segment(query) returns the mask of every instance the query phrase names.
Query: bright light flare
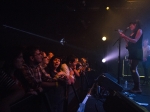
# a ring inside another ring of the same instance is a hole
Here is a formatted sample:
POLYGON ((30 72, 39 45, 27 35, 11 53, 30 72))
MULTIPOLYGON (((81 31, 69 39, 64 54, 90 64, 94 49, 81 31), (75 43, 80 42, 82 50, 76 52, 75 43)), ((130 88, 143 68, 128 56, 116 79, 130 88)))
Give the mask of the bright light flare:
POLYGON ((103 39, 101 40, 106 41, 107 38, 105 36, 101 38, 103 39))
MULTIPOLYGON (((113 49, 108 53, 106 57, 102 58, 105 59, 107 62, 111 60, 117 59, 119 54, 117 53, 119 52, 118 49, 114 49, 116 48, 113 49)), ((123 57, 128 54, 127 50, 125 48, 121 48, 121 52, 120 56, 123 57)))
POLYGON ((106 59, 102 59, 102 62, 105 63, 106 61, 106 59))
POLYGON ((106 6, 106 10, 109 10, 111 8, 107 7, 106 6))

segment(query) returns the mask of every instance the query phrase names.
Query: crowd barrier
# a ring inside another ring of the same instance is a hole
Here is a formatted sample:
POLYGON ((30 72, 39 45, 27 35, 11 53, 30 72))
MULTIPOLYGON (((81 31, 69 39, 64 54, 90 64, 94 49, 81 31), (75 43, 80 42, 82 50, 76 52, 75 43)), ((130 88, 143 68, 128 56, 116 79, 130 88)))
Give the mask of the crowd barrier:
MULTIPOLYGON (((48 96, 47 92, 44 92, 38 95, 26 95, 25 97, 11 105, 11 111, 14 112, 50 112, 50 107, 51 105, 49 99, 48 101, 48 96)), ((67 108, 70 105, 74 98, 75 99, 76 99, 78 103, 77 105, 79 105, 81 102, 79 95, 81 91, 85 91, 88 90, 89 87, 92 86, 92 85, 94 81, 95 77, 97 77, 95 72, 87 72, 85 76, 81 76, 76 78, 76 80, 74 84, 69 86, 68 93, 68 99, 66 100, 68 100, 67 104, 68 102, 67 108)))

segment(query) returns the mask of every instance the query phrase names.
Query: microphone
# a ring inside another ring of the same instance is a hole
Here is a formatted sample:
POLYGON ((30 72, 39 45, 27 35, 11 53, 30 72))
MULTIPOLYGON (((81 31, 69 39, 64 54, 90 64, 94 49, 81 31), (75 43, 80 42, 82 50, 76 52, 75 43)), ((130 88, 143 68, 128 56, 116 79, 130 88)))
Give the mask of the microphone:
POLYGON ((118 31, 125 32, 131 27, 128 27, 124 30, 116 29, 113 31, 118 31))
POLYGON ((122 32, 126 32, 130 27, 128 27, 122 32))

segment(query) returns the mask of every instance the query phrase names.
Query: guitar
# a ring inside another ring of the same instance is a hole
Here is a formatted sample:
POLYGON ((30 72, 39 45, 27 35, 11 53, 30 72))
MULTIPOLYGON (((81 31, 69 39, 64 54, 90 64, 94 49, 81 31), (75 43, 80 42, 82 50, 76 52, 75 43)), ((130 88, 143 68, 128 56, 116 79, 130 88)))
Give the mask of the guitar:
MULTIPOLYGON (((128 49, 128 43, 129 41, 128 40, 124 38, 126 45, 126 49, 128 49)), ((119 35, 120 34, 124 32, 123 30, 119 29, 118 30, 119 35)))

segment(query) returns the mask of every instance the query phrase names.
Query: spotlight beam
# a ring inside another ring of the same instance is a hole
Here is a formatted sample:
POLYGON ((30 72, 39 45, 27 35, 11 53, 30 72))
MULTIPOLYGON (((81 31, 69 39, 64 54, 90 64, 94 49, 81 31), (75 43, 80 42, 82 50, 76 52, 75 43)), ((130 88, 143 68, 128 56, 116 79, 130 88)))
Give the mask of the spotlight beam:
POLYGON ((15 30, 25 33, 31 35, 41 38, 52 41, 58 43, 60 42, 57 41, 52 39, 39 35, 29 32, 22 30, 21 30, 17 28, 12 27, 7 25, 2 25, 6 28, 9 28, 15 30))
MULTIPOLYGON (((47 37, 43 36, 33 33, 27 31, 21 30, 17 28, 11 26, 5 25, 3 25, 3 27, 12 29, 18 31, 31 35, 41 38, 47 40, 57 43, 60 43, 61 41, 62 40, 58 41, 54 40, 47 37)), ((80 51, 85 51, 90 53, 91 52, 84 49, 71 45, 67 44, 65 44, 66 46, 71 47, 75 49, 82 50, 80 51)), ((62 44, 62 43, 61 42, 61 44, 62 44)))

